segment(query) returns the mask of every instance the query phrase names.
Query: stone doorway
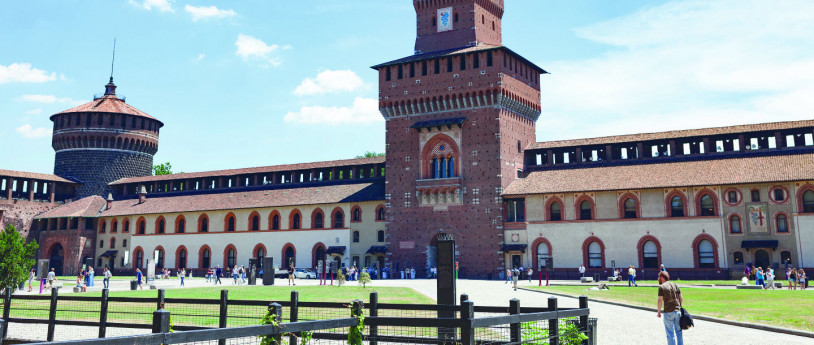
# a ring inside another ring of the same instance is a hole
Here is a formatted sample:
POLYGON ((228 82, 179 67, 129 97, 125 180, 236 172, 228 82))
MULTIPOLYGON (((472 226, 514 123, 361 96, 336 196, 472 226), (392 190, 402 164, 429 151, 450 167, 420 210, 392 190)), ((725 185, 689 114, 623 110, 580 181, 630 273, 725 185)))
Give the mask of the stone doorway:
POLYGON ((50 268, 52 268, 57 276, 62 276, 63 274, 64 253, 64 249, 61 244, 57 243, 52 248, 49 254, 49 262, 50 268))
POLYGON ((755 266, 764 268, 764 270, 770 266, 770 259, 769 255, 766 251, 762 249, 758 249, 755 253, 754 258, 755 256, 755 266))

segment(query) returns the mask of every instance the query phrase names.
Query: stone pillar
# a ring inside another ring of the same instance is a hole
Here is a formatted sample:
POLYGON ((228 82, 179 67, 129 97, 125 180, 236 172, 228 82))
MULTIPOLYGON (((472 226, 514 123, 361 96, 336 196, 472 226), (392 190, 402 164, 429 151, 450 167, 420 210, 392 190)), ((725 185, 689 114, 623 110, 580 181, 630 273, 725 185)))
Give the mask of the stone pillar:
POLYGON ((55 184, 54 182, 50 182, 48 185, 49 198, 49 202, 52 203, 56 202, 55 201, 55 184))
POLYGON ((32 180, 29 180, 28 183, 28 197, 29 201, 33 201, 34 199, 35 192, 34 183, 36 183, 32 180))
POLYGON ((547 163, 548 165, 552 165, 554 160, 554 155, 552 150, 547 150, 546 153, 547 159, 547 163))
POLYGON ((7 181, 7 186, 6 184, 7 190, 7 198, 8 200, 12 200, 12 193, 14 181, 15 181, 14 178, 9 178, 7 181))
MULTIPOLYGON (((639 142, 641 143, 637 143, 637 146, 636 159, 640 159, 644 154, 644 147, 643 143, 639 142)), ((631 158, 629 152, 629 158, 631 158)))
POLYGON ((670 156, 677 156, 678 154, 677 150, 676 149, 676 144, 675 140, 670 140, 669 143, 669 148, 670 156))
POLYGON ((708 154, 711 152, 710 149, 710 139, 708 138, 704 138, 702 144, 704 148, 704 154, 708 154))
POLYGON ((784 147, 785 147, 785 138, 782 134, 782 133, 778 131, 774 133, 776 144, 776 149, 778 149, 778 150, 784 147))
POLYGON ((580 148, 576 148, 574 162, 570 162, 572 163, 581 164, 582 162, 583 157, 582 156, 582 149, 580 148))

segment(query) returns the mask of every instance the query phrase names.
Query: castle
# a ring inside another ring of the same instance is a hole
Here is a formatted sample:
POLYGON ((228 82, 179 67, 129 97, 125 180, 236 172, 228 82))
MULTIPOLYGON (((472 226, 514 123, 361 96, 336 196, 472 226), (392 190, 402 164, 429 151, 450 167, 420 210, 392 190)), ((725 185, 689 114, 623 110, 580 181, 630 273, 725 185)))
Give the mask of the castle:
POLYGON ((84 263, 126 271, 142 266, 152 257, 158 267, 204 270, 210 267, 246 265, 249 258, 273 257, 284 266, 314 267, 323 259, 341 265, 388 267, 392 272, 414 267, 421 277, 434 263, 437 237, 453 235, 462 278, 499 278, 508 266, 540 267, 543 258, 553 258, 553 278, 575 277, 578 266, 606 276, 612 267, 635 265, 651 277, 662 263, 681 278, 730 278, 749 264, 765 267, 812 267, 814 256, 814 121, 782 122, 569 140, 537 142, 534 128, 541 111, 540 78, 546 71, 502 44, 503 0, 414 0, 418 28, 414 55, 373 66, 379 72, 379 108, 386 121, 386 156, 332 161, 155 176, 149 176, 162 122, 117 98, 112 77, 101 98, 50 117, 54 124, 53 147, 56 152, 54 175, 0 170, 0 223, 13 223, 40 243, 39 259, 62 274, 74 274, 84 263))

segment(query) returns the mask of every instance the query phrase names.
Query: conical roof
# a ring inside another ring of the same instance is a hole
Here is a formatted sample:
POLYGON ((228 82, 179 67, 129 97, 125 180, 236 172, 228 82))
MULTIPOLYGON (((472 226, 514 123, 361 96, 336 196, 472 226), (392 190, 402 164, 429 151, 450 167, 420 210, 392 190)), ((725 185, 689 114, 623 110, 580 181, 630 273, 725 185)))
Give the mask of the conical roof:
POLYGON ((118 98, 115 94, 115 90, 116 86, 112 83, 112 77, 110 83, 106 87, 106 92, 102 97, 96 98, 92 101, 70 109, 52 115, 51 118, 53 121, 53 117, 61 114, 94 112, 101 113, 114 113, 125 114, 147 118, 153 120, 160 121, 154 117, 126 103, 124 99, 118 98))

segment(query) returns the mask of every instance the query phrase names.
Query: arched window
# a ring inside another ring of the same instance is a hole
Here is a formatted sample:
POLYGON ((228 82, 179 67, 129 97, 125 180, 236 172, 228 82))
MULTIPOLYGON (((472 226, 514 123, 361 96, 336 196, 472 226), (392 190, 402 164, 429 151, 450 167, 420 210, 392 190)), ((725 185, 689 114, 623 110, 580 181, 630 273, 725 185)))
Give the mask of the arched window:
POLYGON ((234 214, 230 213, 226 216, 225 223, 225 231, 230 232, 236 231, 235 230, 235 218, 234 214))
POLYGON ((549 220, 552 221, 561 221, 562 219, 562 207, 560 203, 558 202, 553 202, 549 207, 549 220))
POLYGON ((776 218, 776 226, 777 232, 787 232, 789 231, 787 217, 783 214, 779 214, 776 218))
POLYGON ((814 213, 814 191, 810 190, 804 192, 802 198, 803 209, 803 213, 814 213))
POLYGON ((743 252, 734 252, 733 255, 734 264, 744 264, 743 252))
POLYGON ((99 229, 99 233, 105 233, 106 231, 106 221, 104 220, 103 219, 100 223, 99 229))
POLYGON ((115 238, 111 238, 110 241, 110 249, 114 249, 116 246, 116 240, 115 238))
POLYGON ((280 216, 276 212, 272 215, 271 228, 273 230, 279 230, 280 228, 280 216))
POLYGON ((633 218, 637 218, 637 212, 636 203, 634 199, 632 198, 628 198, 624 203, 624 218, 628 219, 633 218))
POLYGON ((432 163, 432 171, 433 169, 432 178, 436 179, 439 178, 440 178, 440 168, 439 161, 437 158, 433 158, 432 163))
POLYGON ((142 235, 146 233, 146 221, 142 218, 140 218, 137 222, 137 234, 142 235))
POLYGON ((293 229, 300 229, 301 227, 301 216, 299 212, 297 212, 292 215, 291 225, 290 228, 293 229))
POLYGON ((186 248, 182 247, 181 247, 178 252, 177 257, 177 261, 175 266, 179 268, 183 268, 187 267, 187 252, 186 248))
POLYGON ((784 264, 790 265, 794 263, 792 263, 791 252, 789 251, 781 251, 781 256, 780 254, 781 259, 780 263, 786 265, 784 264))
POLYGON ((283 262, 281 267, 285 268, 292 267, 296 267, 296 252, 294 246, 289 243, 284 247, 283 254, 283 262))
POLYGON ((252 214, 250 217, 250 230, 254 231, 258 231, 259 230, 260 218, 258 214, 252 214))
POLYGON ((730 232, 733 233, 740 233, 742 232, 741 225, 741 220, 739 216, 735 215, 731 217, 730 218, 729 222, 730 224, 730 232))
POLYGON ((135 252, 135 258, 134 262, 135 268, 139 268, 143 267, 143 261, 144 255, 142 250, 140 249, 142 248, 137 248, 135 252))
POLYGON ((211 252, 209 248, 208 247, 204 247, 202 251, 201 251, 199 263, 200 268, 210 268, 211 266, 211 252))
POLYGON ((118 231, 118 225, 116 219, 113 219, 111 222, 111 233, 117 233, 118 231))
POLYGON ((128 219, 124 219, 123 221, 122 232, 125 233, 129 233, 129 221, 128 219))
POLYGON ((352 239, 354 243, 358 243, 359 241, 360 236, 359 231, 354 231, 353 234, 353 239, 352 239))
POLYGON ((671 213, 671 217, 684 217, 684 203, 682 198, 678 196, 674 196, 671 200, 670 205, 671 213))
POLYGON ((657 268, 659 264, 658 261, 658 248, 654 241, 648 241, 644 243, 642 250, 643 258, 643 268, 657 268))
POLYGON ((361 208, 357 206, 355 206, 352 210, 352 217, 351 221, 354 222, 361 222, 361 208))
POLYGON ((699 242, 698 247, 698 258, 699 268, 715 268, 714 252, 714 248, 711 242, 705 239, 699 242))
POLYGON ((380 243, 385 241, 385 234, 384 230, 378 230, 377 233, 377 242, 381 242, 380 243))
POLYGON ((227 248, 225 266, 231 268, 235 267, 236 261, 236 251, 233 246, 232 248, 231 246, 227 248))
POLYGON ((376 211, 376 220, 379 221, 384 221, 385 219, 385 209, 383 206, 379 206, 376 211))
POLYGON ((162 247, 158 247, 156 250, 157 253, 156 268, 164 268, 164 261, 165 255, 164 250, 162 247))
POLYGON ((705 195, 701 197, 700 202, 700 215, 703 216, 715 216, 715 212, 714 203, 712 197, 709 195, 705 195))
POLYGON ((593 268, 602 268, 602 250, 601 245, 597 242, 591 242, 588 247, 588 267, 593 268))
POLYGON ((178 218, 176 221, 176 233, 185 233, 185 218, 182 216, 178 216, 178 218))
MULTIPOLYGON (((539 243, 537 246, 536 251, 538 259, 538 260, 548 258, 550 257, 549 246, 545 243, 539 243)), ((544 262, 540 263, 544 265, 544 262)))
POLYGON ((334 212, 332 224, 333 224, 333 228, 343 228, 344 226, 344 215, 342 211, 338 210, 334 212))
POLYGON ((206 214, 202 214, 199 218, 199 227, 198 225, 199 232, 204 232, 202 233, 208 232, 208 226, 209 220, 207 215, 206 214))
POLYGON ((313 228, 316 229, 320 229, 324 228, 324 216, 322 212, 320 211, 316 211, 313 216, 313 228))
POLYGON ((592 205, 590 201, 589 200, 585 200, 580 203, 580 220, 588 220, 592 219, 592 205))
POLYGON ((259 261, 262 262, 262 260, 265 256, 266 255, 265 248, 261 247, 257 249, 255 254, 259 261))
POLYGON ((447 169, 447 177, 451 178, 455 177, 455 164, 453 156, 448 158, 447 169))
POLYGON ((156 232, 159 234, 163 234, 165 233, 166 223, 163 217, 159 217, 157 221, 156 222, 156 232))

